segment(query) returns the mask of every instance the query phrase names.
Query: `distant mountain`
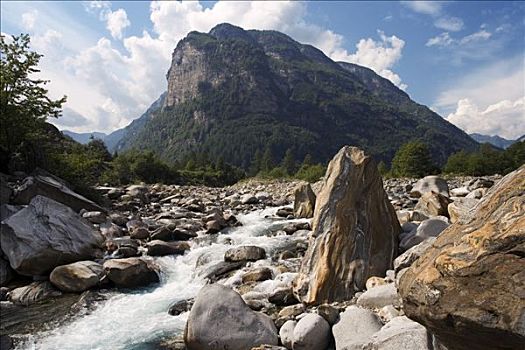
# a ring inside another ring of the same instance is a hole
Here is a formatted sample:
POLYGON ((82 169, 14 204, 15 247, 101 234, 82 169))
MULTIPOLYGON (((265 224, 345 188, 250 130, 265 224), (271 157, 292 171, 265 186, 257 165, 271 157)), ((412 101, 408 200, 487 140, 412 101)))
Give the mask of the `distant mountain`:
POLYGON ((167 75, 168 89, 161 101, 156 101, 144 115, 130 125, 117 146, 120 151, 131 148, 151 149, 166 160, 175 161, 194 153, 206 153, 213 159, 221 159, 248 169, 257 151, 269 150, 277 163, 282 159, 287 149, 292 149, 296 159, 300 161, 309 153, 315 161, 327 161, 345 144, 360 146, 379 159, 389 162, 403 143, 416 139, 429 144, 434 160, 442 165, 450 154, 462 149, 475 150, 479 145, 465 133, 423 105, 418 104, 388 80, 381 77, 370 69, 353 64, 333 61, 313 46, 300 44, 284 34, 274 31, 247 30, 227 24, 220 24, 207 33, 191 32, 178 43, 172 55, 172 63, 167 75))
POLYGON ((525 137, 525 135, 520 138, 517 140, 509 140, 504 138, 497 135, 492 136, 480 134, 478 133, 471 133, 473 134, 469 134, 473 139, 480 143, 489 143, 499 148, 504 149, 508 148, 511 145, 517 141, 523 140, 525 137))
POLYGON ((72 131, 66 130, 62 130, 61 132, 66 136, 67 136, 73 139, 73 140, 82 144, 87 144, 90 140, 92 136, 95 138, 103 140, 108 136, 104 133, 99 132, 83 133, 77 133, 72 131))

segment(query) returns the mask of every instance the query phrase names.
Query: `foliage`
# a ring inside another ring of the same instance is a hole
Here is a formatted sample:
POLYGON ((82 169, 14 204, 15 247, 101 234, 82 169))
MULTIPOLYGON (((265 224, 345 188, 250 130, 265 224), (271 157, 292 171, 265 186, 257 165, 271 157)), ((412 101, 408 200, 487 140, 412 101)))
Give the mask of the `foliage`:
POLYGON ((307 165, 303 163, 297 172, 294 177, 298 179, 310 182, 314 182, 318 181, 325 175, 326 171, 326 167, 321 164, 307 165))
POLYGON ((392 161, 392 172, 394 176, 403 177, 423 177, 427 175, 439 172, 435 165, 434 165, 427 145, 420 141, 412 141, 401 146, 395 155, 392 161))

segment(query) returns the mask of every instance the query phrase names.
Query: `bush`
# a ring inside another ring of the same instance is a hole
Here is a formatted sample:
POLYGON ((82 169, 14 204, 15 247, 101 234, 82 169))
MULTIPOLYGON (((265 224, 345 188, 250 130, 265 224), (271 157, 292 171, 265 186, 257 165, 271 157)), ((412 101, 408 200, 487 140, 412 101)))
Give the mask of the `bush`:
POLYGON ((399 148, 392 161, 392 172, 394 176, 403 177, 422 177, 439 172, 439 171, 432 161, 430 152, 427 145, 419 141, 413 141, 405 144, 399 148))
POLYGON ((326 171, 326 167, 321 164, 317 164, 313 165, 305 165, 301 166, 301 167, 294 176, 295 178, 306 181, 310 182, 314 182, 318 181, 324 176, 326 171))

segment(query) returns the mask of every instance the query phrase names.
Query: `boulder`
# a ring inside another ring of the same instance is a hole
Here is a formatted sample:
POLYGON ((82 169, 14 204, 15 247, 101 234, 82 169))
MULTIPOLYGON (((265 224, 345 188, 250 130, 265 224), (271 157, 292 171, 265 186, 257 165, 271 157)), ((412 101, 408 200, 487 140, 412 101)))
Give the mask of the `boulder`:
POLYGON ((441 233, 434 243, 400 278, 399 289, 407 316, 423 324, 446 346, 452 349, 521 349, 525 343, 525 238, 525 165, 499 181, 476 206, 475 211, 469 220, 463 223, 455 223, 441 233))
POLYGON ((476 206, 479 200, 474 198, 457 198, 456 200, 448 205, 448 212, 450 219, 451 223, 455 223, 460 221, 464 219, 468 220, 468 216, 470 215, 470 211, 476 206))
POLYGON ((242 204, 255 204, 259 202, 259 200, 254 196, 250 194, 246 194, 242 196, 240 200, 242 204))
POLYGON ((50 281, 55 287, 64 292, 81 292, 98 285, 104 274, 103 266, 93 261, 81 261, 70 264, 56 267, 50 274, 50 281))
POLYGON ((330 340, 330 327, 327 321, 319 315, 311 313, 306 315, 299 320, 294 328, 293 335, 293 345, 292 343, 293 350, 323 350, 328 347, 330 340))
POLYGON ((430 176, 427 176, 421 179, 415 184, 411 190, 410 195, 412 197, 419 198, 424 194, 432 191, 440 194, 447 197, 449 196, 449 188, 446 180, 434 175, 430 176))
POLYGON ((184 254, 190 247, 188 243, 184 242, 167 242, 160 240, 154 240, 147 243, 146 246, 148 250, 148 255, 153 256, 178 255, 184 254))
POLYGON ((132 258, 118 259, 112 259, 105 262, 103 266, 108 278, 118 287, 122 287, 127 288, 145 286, 151 283, 159 282, 159 277, 153 267, 141 258, 131 257, 132 258))
POLYGON ((240 295, 231 289, 219 284, 205 285, 197 296, 187 321, 184 336, 184 340, 188 350, 219 350, 223 349, 234 350, 246 350, 263 344, 278 345, 277 331, 270 317, 252 310, 246 305, 240 295))
POLYGON ((438 216, 448 216, 448 206, 451 201, 449 198, 439 193, 431 191, 423 194, 420 198, 414 209, 420 212, 429 217, 438 216))
POLYGON ((427 219, 421 222, 417 229, 401 241, 400 246, 402 250, 407 250, 419 244, 425 240, 431 237, 436 237, 440 235, 442 231, 446 229, 449 225, 446 221, 440 218, 430 218, 432 219, 427 219))
POLYGON ((7 182, 7 176, 3 174, 0 173, 0 204, 4 204, 9 203, 12 194, 12 190, 9 186, 7 182))
POLYGON ((176 241, 185 241, 197 237, 196 233, 181 229, 170 230, 166 225, 157 229, 151 233, 151 240, 176 241))
POLYGON ((90 211, 82 213, 82 217, 94 224, 101 224, 105 222, 106 220, 106 214, 100 211, 90 211))
POLYGON ((9 260, 11 267, 21 275, 43 275, 48 273, 55 267, 77 261, 90 259, 96 257, 101 253, 100 248, 105 238, 70 208, 51 199, 41 196, 35 196, 27 207, 19 211, 3 221, 0 236, 0 241, 2 248, 9 260))
POLYGON ((245 273, 242 277, 242 282, 244 283, 262 281, 272 279, 272 271, 270 268, 266 267, 259 267, 251 270, 245 273))
POLYGON ((397 292, 397 289, 394 283, 388 283, 390 284, 380 285, 376 286, 364 292, 357 300, 357 305, 365 308, 374 309, 379 309, 387 305, 391 305, 399 307, 402 305, 401 300, 397 292))
POLYGON ((14 204, 29 204, 35 196, 43 196, 51 199, 73 209, 77 213, 83 209, 90 211, 100 211, 105 212, 105 210, 92 201, 73 191, 65 185, 65 183, 52 176, 37 175, 28 177, 24 180, 20 186, 16 189, 13 201, 14 204))
POLYGON ((288 287, 280 287, 271 292, 271 293, 268 297, 268 301, 275 305, 280 306, 286 306, 291 305, 299 303, 293 292, 292 288, 288 287))
POLYGON ((435 350, 433 343, 431 334, 428 333, 424 326, 411 320, 404 316, 400 316, 394 318, 384 326, 376 333, 372 336, 368 344, 361 349, 365 350, 435 350))
POLYGON ((260 247, 254 246, 242 246, 234 248, 228 249, 225 253, 224 260, 228 262, 250 261, 254 261, 266 258, 266 253, 264 249, 260 247))
POLYGON ((291 350, 293 345, 293 336, 295 327, 297 324, 297 322, 292 320, 287 320, 281 327, 279 331, 279 335, 281 340, 281 342, 286 348, 291 350))
POLYGON ((345 146, 337 154, 329 164, 322 188, 317 197, 312 233, 309 246, 301 265, 299 277, 295 282, 294 292, 302 302, 313 304, 351 299, 355 292, 363 289, 366 281, 370 276, 381 276, 392 266, 392 262, 397 253, 398 235, 401 231, 395 212, 383 188, 381 177, 373 160, 358 148, 345 146))
POLYGON ((39 282, 34 282, 26 286, 22 287, 16 288, 9 292, 8 296, 8 300, 16 304, 27 306, 36 303, 40 301, 59 296, 63 293, 55 289, 49 281, 41 281, 39 282))
POLYGON ((12 269, 9 264, 9 262, 0 257, 0 286, 4 286, 5 285, 13 278, 14 274, 13 270, 12 269))
POLYGON ((377 316, 372 311, 358 307, 354 305, 347 308, 344 312, 340 314, 340 320, 332 328, 332 332, 335 340, 336 350, 361 350, 363 345, 367 344, 373 334, 381 330, 382 324, 377 316))
POLYGON ((339 319, 339 310, 333 306, 329 304, 323 304, 318 306, 317 310, 317 314, 321 316, 328 322, 330 326, 334 325, 339 319))
POLYGON ((193 306, 194 300, 195 299, 182 299, 184 300, 180 300, 173 303, 169 306, 168 313, 173 316, 176 316, 188 311, 190 311, 192 306, 193 306))
POLYGON ((294 193, 294 207, 293 212, 295 218, 309 218, 313 217, 316 198, 316 196, 311 187, 309 183, 305 182, 300 184, 295 188, 294 193))
POLYGON ((409 249, 399 256, 394 260, 394 269, 396 273, 405 268, 409 267, 422 255, 429 249, 436 239, 435 237, 429 237, 420 243, 416 245, 409 249))

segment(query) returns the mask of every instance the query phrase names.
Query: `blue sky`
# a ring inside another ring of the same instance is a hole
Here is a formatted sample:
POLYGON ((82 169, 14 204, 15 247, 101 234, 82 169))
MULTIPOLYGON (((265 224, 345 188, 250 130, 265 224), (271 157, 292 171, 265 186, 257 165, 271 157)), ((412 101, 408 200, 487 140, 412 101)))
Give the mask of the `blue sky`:
POLYGON ((1 6, 1 31, 6 34, 31 33, 34 49, 45 55, 41 62, 42 76, 51 80, 50 93, 56 97, 66 94, 68 98, 63 117, 54 122, 57 126, 77 131, 111 131, 124 126, 137 117, 166 89, 165 75, 169 66, 171 53, 177 42, 191 30, 208 31, 218 23, 229 22, 248 29, 272 29, 282 31, 299 41, 317 46, 333 59, 357 63, 371 68, 403 89, 416 101, 429 106, 445 118, 467 131, 515 138, 525 134, 525 4, 521 2, 488 1, 428 2, 345 2, 341 1, 295 2, 181 2, 173 1, 151 2, 142 1, 30 2, 2 1, 1 6))

